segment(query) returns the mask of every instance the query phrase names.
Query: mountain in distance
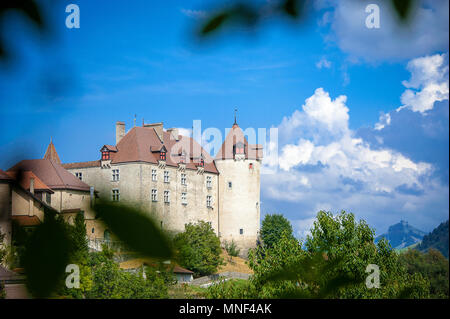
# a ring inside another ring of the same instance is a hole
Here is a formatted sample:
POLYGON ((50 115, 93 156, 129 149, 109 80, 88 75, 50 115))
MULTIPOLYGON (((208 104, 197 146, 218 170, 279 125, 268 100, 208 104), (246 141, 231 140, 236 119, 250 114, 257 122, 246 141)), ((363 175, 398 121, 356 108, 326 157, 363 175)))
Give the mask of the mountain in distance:
POLYGON ((426 234, 426 233, 410 225, 405 221, 400 221, 400 222, 389 227, 388 232, 379 236, 375 238, 375 243, 376 243, 383 238, 386 238, 394 249, 400 249, 419 243, 426 234))
POLYGON ((424 236, 421 243, 417 246, 415 248, 422 252, 426 252, 430 247, 439 251, 447 258, 449 257, 449 221, 447 221, 442 223, 437 227, 429 234, 424 236))

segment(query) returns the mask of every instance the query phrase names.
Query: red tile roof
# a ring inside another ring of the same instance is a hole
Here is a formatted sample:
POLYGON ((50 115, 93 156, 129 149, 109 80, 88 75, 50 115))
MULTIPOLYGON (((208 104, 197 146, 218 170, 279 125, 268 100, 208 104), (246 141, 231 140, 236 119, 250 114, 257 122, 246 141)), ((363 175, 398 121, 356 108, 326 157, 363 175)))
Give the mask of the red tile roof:
POLYGON ((262 159, 262 146, 257 144, 249 144, 241 128, 235 123, 229 132, 215 158, 216 160, 229 159, 234 159, 233 148, 235 144, 239 143, 243 143, 245 146, 245 159, 262 159))
POLYGON ((34 160, 23 160, 12 167, 7 172, 20 170, 27 171, 31 171, 42 181, 49 187, 54 190, 59 189, 67 189, 85 191, 90 191, 90 187, 65 169, 63 166, 47 159, 38 159, 34 160))
POLYGON ((17 222, 20 226, 36 226, 40 224, 41 224, 41 220, 36 216, 20 215, 12 215, 12 220, 17 222))
MULTIPOLYGON (((30 182, 31 178, 34 178, 34 187, 35 191, 47 191, 51 193, 53 193, 53 192, 50 187, 49 187, 32 172, 30 171, 21 171, 20 177, 19 175, 20 180, 17 181, 20 185, 23 188, 28 191, 30 191, 30 182)), ((8 171, 7 174, 12 178, 16 180, 18 176, 18 171, 8 171)))
POLYGON ((95 160, 97 161, 90 161, 82 162, 70 163, 62 164, 62 166, 66 169, 80 168, 95 167, 100 167, 101 165, 101 161, 99 160, 95 160))
POLYGON ((195 273, 189 270, 184 268, 177 265, 175 265, 173 269, 173 273, 183 273, 192 274, 195 273))
POLYGON ((51 140, 50 143, 48 146, 43 159, 48 159, 59 164, 61 164, 60 158, 59 158, 54 145, 51 140))
POLYGON ((108 149, 110 151, 117 152, 117 147, 112 145, 104 145, 104 148, 108 149))
POLYGON ((204 171, 218 174, 218 172, 211 156, 195 141, 192 138, 179 135, 178 141, 172 138, 170 132, 163 131, 163 141, 162 143, 153 127, 134 127, 123 137, 117 145, 117 152, 111 154, 111 164, 131 162, 145 162, 157 164, 159 161, 159 152, 153 152, 156 150, 161 150, 163 145, 167 149, 166 160, 166 165, 176 167, 181 160, 180 154, 183 150, 186 154, 186 159, 185 164, 187 169, 197 169, 197 163, 200 153, 204 158, 204 171), (189 149, 191 152, 189 156, 189 149))
POLYGON ((10 177, 7 173, 0 169, 0 180, 8 181, 12 181, 11 175, 10 177))

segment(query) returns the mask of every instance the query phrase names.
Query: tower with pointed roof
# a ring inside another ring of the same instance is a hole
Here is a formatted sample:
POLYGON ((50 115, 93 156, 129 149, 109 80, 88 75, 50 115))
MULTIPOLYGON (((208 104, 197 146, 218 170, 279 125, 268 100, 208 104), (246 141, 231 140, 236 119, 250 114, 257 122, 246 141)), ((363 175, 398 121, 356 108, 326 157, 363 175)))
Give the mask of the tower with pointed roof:
POLYGON ((246 255, 249 248, 255 247, 258 239, 260 226, 260 166, 262 158, 262 150, 261 146, 254 144, 249 144, 242 130, 237 123, 235 114, 235 120, 233 125, 226 137, 223 144, 216 156, 214 161, 219 172, 219 229, 222 242, 229 242, 234 241, 240 249, 242 255, 246 255))
POLYGON ((58 164, 62 164, 61 163, 60 159, 57 153, 54 145, 51 138, 43 159, 49 159, 58 164))

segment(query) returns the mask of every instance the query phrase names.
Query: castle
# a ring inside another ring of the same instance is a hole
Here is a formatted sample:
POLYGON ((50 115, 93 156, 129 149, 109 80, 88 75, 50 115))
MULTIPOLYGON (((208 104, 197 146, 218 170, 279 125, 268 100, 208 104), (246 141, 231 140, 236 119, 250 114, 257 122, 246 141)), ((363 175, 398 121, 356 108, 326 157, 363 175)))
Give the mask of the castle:
POLYGON ((6 171, 0 170, 0 229, 6 236, 6 244, 10 243, 13 236, 13 221, 26 228, 31 228, 43 222, 45 206, 54 209, 71 224, 78 213, 83 213, 86 221, 86 233, 92 249, 99 249, 104 241, 115 238, 96 217, 92 207, 97 197, 139 206, 144 211, 151 212, 163 229, 174 232, 182 232, 186 224, 202 220, 209 223, 223 243, 234 241, 244 257, 250 247, 255 247, 258 238, 260 219, 260 168, 262 157, 262 146, 249 144, 236 120, 214 159, 193 138, 179 135, 177 129, 164 130, 163 123, 145 124, 139 127, 134 126, 127 133, 123 122, 116 122, 116 145, 104 145, 100 150, 100 159, 92 161, 62 164, 51 140, 43 159, 22 160, 6 171))
MULTIPOLYGON (((212 158, 193 138, 179 135, 176 128, 164 130, 163 123, 145 124, 133 127, 127 133, 123 122, 116 122, 116 145, 104 145, 100 150, 100 159, 94 161, 62 164, 63 167, 89 186, 93 187, 98 194, 111 200, 138 205, 144 210, 153 212, 161 227, 166 230, 177 232, 183 231, 185 224, 202 220, 208 222, 222 241, 234 241, 241 250, 241 254, 245 255, 250 247, 255 247, 258 238, 260 219, 260 166, 262 158, 262 146, 249 144, 236 120, 216 156, 212 158)), ((108 231, 100 225, 92 226, 87 232, 89 238, 102 239, 110 237, 108 231)))

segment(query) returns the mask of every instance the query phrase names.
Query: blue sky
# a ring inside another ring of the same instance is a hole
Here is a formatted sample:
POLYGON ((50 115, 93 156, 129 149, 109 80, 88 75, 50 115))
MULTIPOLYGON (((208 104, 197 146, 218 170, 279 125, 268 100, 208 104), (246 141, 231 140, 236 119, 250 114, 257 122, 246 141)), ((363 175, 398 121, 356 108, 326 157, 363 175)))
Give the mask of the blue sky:
POLYGON ((280 136, 279 153, 284 158, 279 164, 265 163, 279 173, 262 177, 262 214, 280 212, 291 220, 298 236, 306 234, 318 209, 337 211, 345 209, 365 219, 381 233, 391 224, 403 219, 426 231, 430 231, 448 216, 448 1, 422 1, 407 28, 398 26, 384 2, 380 2, 381 29, 368 29, 363 25, 366 17, 364 1, 316 1, 311 9, 309 18, 299 26, 276 18, 267 20, 254 32, 222 34, 206 44, 199 44, 192 35, 193 28, 216 4, 212 1, 114 1, 90 1, 61 1, 47 10, 52 33, 42 38, 17 16, 10 15, 5 39, 16 55, 13 63, 0 67, 0 153, 0 168, 7 169, 21 158, 41 158, 51 137, 63 162, 83 161, 97 159, 102 144, 114 144, 114 122, 124 120, 128 128, 133 125, 134 113, 138 123, 164 121, 164 127, 191 128, 193 120, 201 119, 203 128, 216 127, 222 130, 232 125, 234 108, 238 108, 238 121, 241 127, 267 128, 278 127, 280 136), (65 5, 76 2, 80 8, 80 29, 66 29, 65 5), (317 119, 313 110, 323 111, 331 116, 317 119))

